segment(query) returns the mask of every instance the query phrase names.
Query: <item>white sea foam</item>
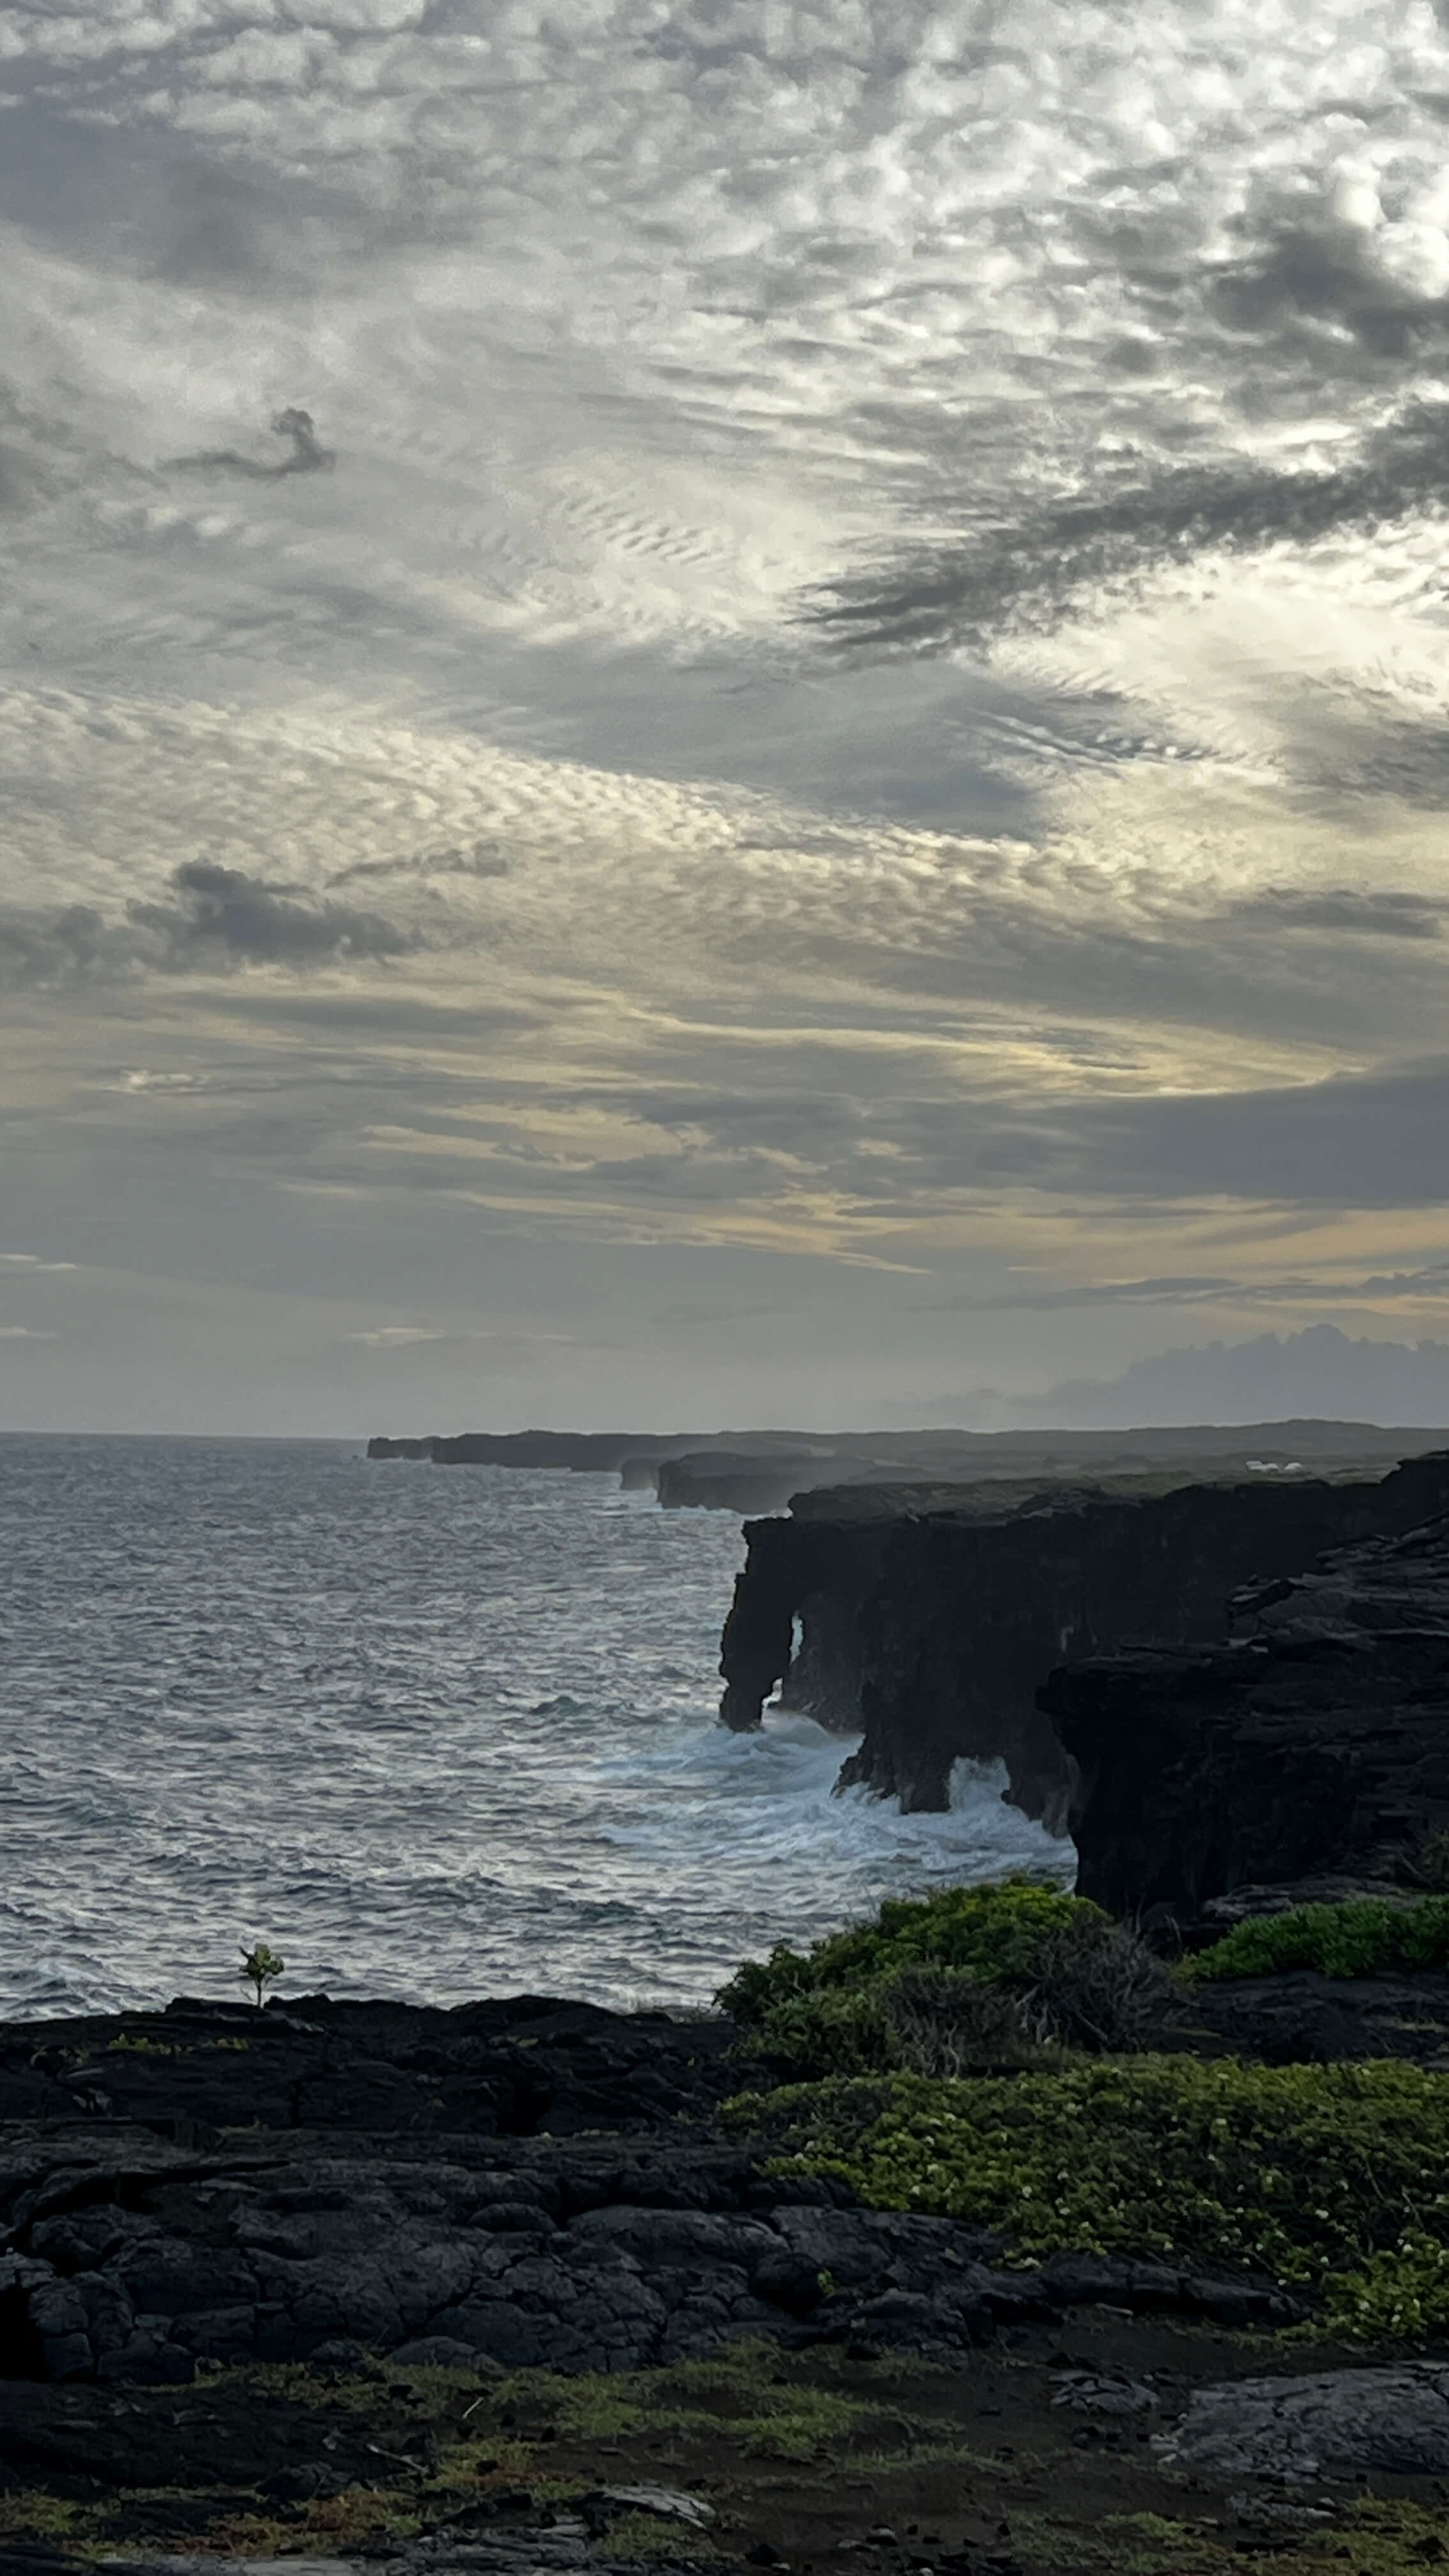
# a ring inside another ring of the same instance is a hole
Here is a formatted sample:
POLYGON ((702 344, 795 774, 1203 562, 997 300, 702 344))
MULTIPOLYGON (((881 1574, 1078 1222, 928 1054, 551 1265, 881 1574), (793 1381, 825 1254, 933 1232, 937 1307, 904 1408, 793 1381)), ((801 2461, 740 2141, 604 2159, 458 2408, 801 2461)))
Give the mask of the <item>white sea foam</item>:
POLYGON ((834 1794, 848 1740, 780 1712, 749 1736, 716 1723, 718 1639, 742 1545, 731 1515, 664 1513, 605 1478, 369 1464, 341 1445, 10 1440, 0 1443, 0 1539, 11 1574, 6 1763, 0 1786, 8 1881, 0 1916, 0 2010, 60 2012, 229 1990, 237 1944, 262 1935, 288 1957, 287 1987, 456 2001, 485 1992, 551 1989, 609 2002, 706 2000, 743 1956, 814 1937, 895 1894, 1025 1867, 1067 1875, 1073 1855, 1003 1802, 999 1770, 958 1763, 948 1813, 911 1817, 859 1790, 834 1794))

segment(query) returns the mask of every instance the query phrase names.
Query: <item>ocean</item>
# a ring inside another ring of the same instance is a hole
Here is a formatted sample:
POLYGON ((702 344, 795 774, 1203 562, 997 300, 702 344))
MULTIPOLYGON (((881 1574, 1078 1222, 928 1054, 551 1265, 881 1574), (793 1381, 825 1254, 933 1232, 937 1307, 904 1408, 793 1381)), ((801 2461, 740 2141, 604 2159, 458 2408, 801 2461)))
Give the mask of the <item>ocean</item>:
POLYGON ((666 1512, 607 1477, 365 1461, 359 1443, 0 1436, 0 1839, 0 2013, 40 2015, 159 2004, 178 1994, 239 1996, 238 1950, 261 1937, 286 1956, 281 1994, 386 1995, 444 2003, 513 1992, 568 1994, 619 2007, 705 2003, 741 1958, 816 1937, 897 1894, 1027 1867, 1065 1873, 1073 1855, 1004 1803, 993 1773, 958 1765, 951 1813, 911 1818, 861 1793, 831 1794, 849 1740, 784 1714, 743 1738, 717 1725, 719 1636, 744 1544, 734 1515, 666 1512))

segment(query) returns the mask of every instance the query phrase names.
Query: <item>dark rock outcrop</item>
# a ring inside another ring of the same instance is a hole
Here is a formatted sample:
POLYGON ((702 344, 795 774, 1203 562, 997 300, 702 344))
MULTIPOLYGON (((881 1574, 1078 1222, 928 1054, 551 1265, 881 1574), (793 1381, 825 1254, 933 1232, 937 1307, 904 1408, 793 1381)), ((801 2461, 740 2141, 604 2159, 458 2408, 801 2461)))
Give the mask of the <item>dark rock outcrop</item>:
POLYGON ((1147 1637, 1168 1648, 1226 1635, 1230 1595, 1252 1578, 1288 1579, 1338 1542, 1409 1529, 1435 1500, 1449 1507, 1449 1455, 1403 1465, 1381 1481, 1177 1485, 1175 1489, 977 1486, 921 1509, 908 1489, 830 1491, 798 1501, 789 1519, 755 1522, 723 1640, 724 1722, 739 1729, 758 1724, 769 1692, 865 1739, 841 1774, 915 1810, 945 1807, 956 1759, 1004 1759, 1014 1802, 1060 1831, 1067 1825, 1078 1744, 1036 1697, 1053 1668, 1147 1637))
POLYGON ((571 2135, 622 2126, 632 2133, 706 2121, 741 2080, 740 2065, 728 2057, 730 2025, 711 2016, 679 2021, 661 2013, 617 2014, 586 2003, 525 1995, 444 2008, 318 1996, 254 2006, 178 1998, 162 2012, 0 2025, 0 2121, 103 2119, 161 2124, 168 2134, 201 2138, 246 2119, 271 2128, 408 2136, 425 2146, 428 2136, 457 2131, 494 2136, 571 2135))
POLYGON ((1377 2471, 1399 2477, 1442 2476, 1449 2471, 1449 2364, 1419 2360, 1395 2366, 1340 2369, 1226 2382, 1194 2392, 1181 2425, 1157 2445, 1168 2460, 1195 2471, 1228 2478, 1261 2477, 1298 2485, 1325 2478, 1349 2479, 1377 2471))
POLYGON ((766 1518, 746 1526, 747 1557, 722 1634, 721 1668, 726 1684, 720 1712, 726 1725, 741 1733, 760 1725, 765 1702, 779 1686, 782 1703, 844 1733, 857 1731, 867 1652, 860 1619, 881 1578, 894 1523, 864 1514, 857 1518, 766 1518))
POLYGON ((262 2009, 184 2001, 162 2013, 0 2026, 0 2380, 185 2384, 204 2363, 307 2361, 351 2367, 362 2349, 403 2361, 597 2372, 670 2362, 743 2335, 797 2349, 820 2341, 906 2347, 953 2360, 1012 2324, 1107 2300, 1119 2308, 1246 2322, 1288 2322, 1302 2310, 1271 2283, 1202 2278, 1160 2263, 1059 2255, 1038 2270, 1000 2269, 1001 2240, 948 2219, 859 2208, 842 2183, 769 2169, 765 2149, 727 2142, 713 2116, 721 2091, 749 2079, 724 2018, 677 2025, 543 1999, 441 2011, 313 1997, 262 2009), (508 2044, 534 2059, 533 2098, 521 2106, 508 2044))
POLYGON ((1233 1605, 1236 1635, 1223 1645, 1188 1654, 1145 1650, 1089 1661, 1050 1676, 1040 1699, 1078 1773, 1070 1825, 1079 1850, 1079 1888, 1121 1914, 1165 1907, 1185 1922, 1231 1888, 1347 1874, 1363 1882, 1401 1878, 1427 1836, 1449 1822, 1449 1462, 1424 1459, 1379 1488, 1390 1507, 1439 1505, 1425 1524, 1334 1552, 1307 1573, 1244 1590, 1233 1605))
POLYGON ((1269 1977, 1200 1982, 1194 1990, 1190 2014, 1199 2046, 1205 2033, 1226 2053, 1266 2064, 1316 2064, 1393 2058, 1441 2072, 1449 2067, 1449 1977, 1435 1973, 1343 1979, 1300 1970, 1269 1977))
POLYGON ((687 1433, 653 1439, 637 1432, 569 1432, 531 1430, 515 1433, 476 1432, 408 1438, 374 1437, 367 1442, 368 1458, 424 1458, 435 1464, 456 1465, 478 1464, 520 1469, 560 1469, 575 1472, 619 1472, 626 1460, 646 1453, 651 1459, 697 1445, 709 1435, 687 1433))
POLYGON ((720 1448, 693 1451, 659 1461, 654 1481, 661 1506, 666 1509, 702 1508, 733 1511, 743 1514, 777 1511, 802 1484, 808 1484, 814 1474, 833 1478, 841 1471, 838 1455, 833 1452, 816 1459, 796 1450, 775 1456, 720 1448))

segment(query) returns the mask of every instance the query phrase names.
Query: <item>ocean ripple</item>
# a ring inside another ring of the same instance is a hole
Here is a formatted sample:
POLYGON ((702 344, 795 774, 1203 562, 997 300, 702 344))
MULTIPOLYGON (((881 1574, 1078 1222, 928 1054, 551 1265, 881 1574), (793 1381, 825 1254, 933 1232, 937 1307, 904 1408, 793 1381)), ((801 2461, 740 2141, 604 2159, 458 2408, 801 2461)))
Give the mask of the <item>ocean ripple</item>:
POLYGON ((262 1936, 287 1957, 287 1988, 453 2002, 486 1993, 561 1991, 616 2005, 705 2001, 742 1956, 818 1935, 894 1893, 1072 1859, 1002 1800, 998 1774, 959 1764, 948 1815, 907 1817, 862 1793, 831 1794, 847 1742, 783 1714, 745 1738, 716 1724, 718 1639, 743 1545, 732 1515, 661 1513, 608 1477, 369 1463, 343 1443, 0 1437, 0 1539, 10 1576, 0 1614, 7 1743, 0 1788, 7 1867, 0 1921, 0 2012, 65 2014, 232 1991, 237 1949, 262 1936))

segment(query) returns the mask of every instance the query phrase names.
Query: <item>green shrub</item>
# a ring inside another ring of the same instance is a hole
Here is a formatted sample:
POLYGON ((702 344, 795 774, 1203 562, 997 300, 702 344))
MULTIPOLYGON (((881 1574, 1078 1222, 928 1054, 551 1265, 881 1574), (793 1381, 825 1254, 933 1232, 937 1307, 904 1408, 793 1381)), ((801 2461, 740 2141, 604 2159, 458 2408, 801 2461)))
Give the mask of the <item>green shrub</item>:
POLYGON ((1001 1885, 950 1889, 925 1899, 887 1901, 874 1922, 833 1935, 804 1954, 779 1945, 767 1962, 743 1966, 718 1999, 760 2048, 798 2079, 905 2071, 941 2076, 1024 2064, 1048 2046, 1141 2047, 1161 2039, 1173 1992, 1168 1973, 1141 1941, 1094 1905, 1033 1882, 1016 1879, 1001 1885))
POLYGON ((1022 1999, 1002 1984, 982 1979, 972 1971, 925 1964, 881 1975, 863 1986, 786 1995, 757 2024, 755 2040, 798 2079, 882 2074, 899 2069, 929 2075, 955 2075, 969 2070, 1023 2065, 1039 2053, 1022 1999))
POLYGON ((1301 1905, 1278 1914, 1246 1920, 1188 1964, 1187 1973, 1195 1979, 1245 1978, 1307 1968, 1345 1980, 1387 1972, 1449 1968, 1449 1896, 1429 1896, 1404 1906, 1374 1898, 1301 1905))
POLYGON ((1449 2080, 1397 2062, 1269 2067, 1178 2057, 1077 2063, 1010 2076, 934 2082, 903 2074, 870 2082, 838 2081, 737 2098, 727 2114, 736 2132, 764 2138, 779 2169, 835 2174, 874 2206, 941 2214, 1002 2231, 1023 2256, 1070 2250, 1127 2254, 1235 2274, 1260 2273, 1325 2295, 1329 2323, 1354 2334, 1449 2329, 1449 2080))
POLYGON ((285 1972, 286 1960, 263 1941, 257 1941, 249 1953, 243 1949, 241 1966, 235 1972, 240 1980, 252 1984, 255 1990, 255 2001, 258 2007, 262 2006, 264 1985, 279 1978, 285 1972))
POLYGON ((970 1971, 981 1979, 1029 1974, 1050 1934, 1108 1920, 1099 1907, 1039 1883, 1018 1879, 996 1885, 951 1888, 924 1898, 886 1900, 873 1922, 835 1933, 803 1953, 777 1944, 766 1963, 746 1962, 715 1999, 744 2028, 758 2032, 776 2007, 799 1995, 864 1987, 880 1976, 924 1965, 970 1971))

